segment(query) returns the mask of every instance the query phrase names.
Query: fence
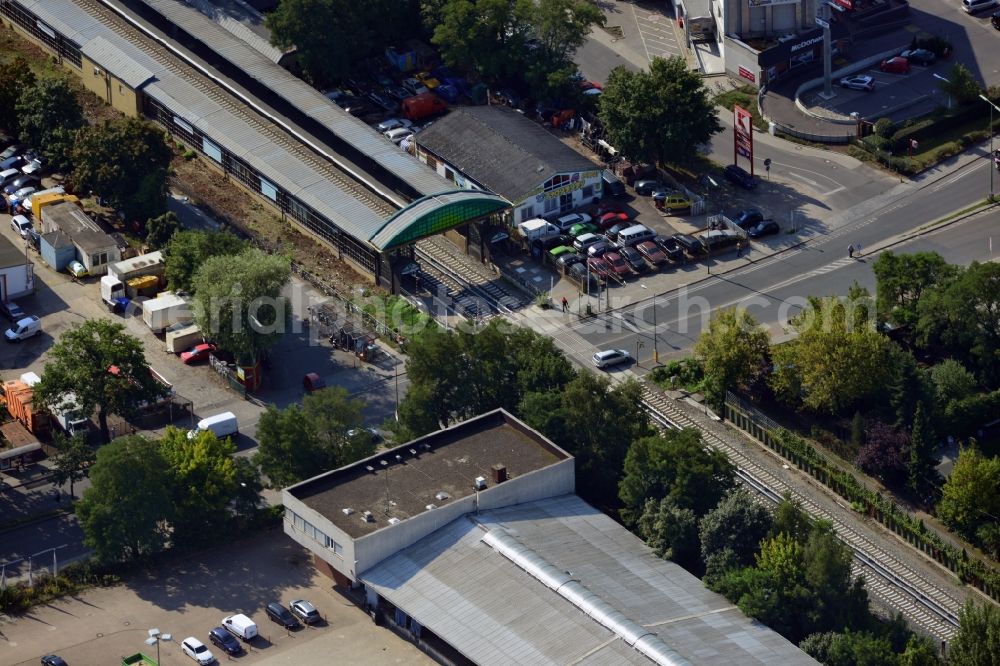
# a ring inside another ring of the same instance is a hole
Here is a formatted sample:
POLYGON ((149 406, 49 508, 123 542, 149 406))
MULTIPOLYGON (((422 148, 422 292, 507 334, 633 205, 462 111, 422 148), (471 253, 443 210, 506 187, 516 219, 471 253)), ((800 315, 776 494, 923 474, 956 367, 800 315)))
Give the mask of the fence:
POLYGON ((851 503, 853 508, 878 521, 912 546, 952 571, 964 582, 974 586, 995 600, 1000 602, 1000 573, 990 564, 977 557, 969 556, 966 550, 946 542, 936 533, 928 530, 922 520, 915 518, 893 500, 872 489, 868 488, 851 473, 830 460, 802 438, 784 429, 771 418, 733 393, 727 392, 725 404, 725 416, 733 425, 756 439, 851 503))

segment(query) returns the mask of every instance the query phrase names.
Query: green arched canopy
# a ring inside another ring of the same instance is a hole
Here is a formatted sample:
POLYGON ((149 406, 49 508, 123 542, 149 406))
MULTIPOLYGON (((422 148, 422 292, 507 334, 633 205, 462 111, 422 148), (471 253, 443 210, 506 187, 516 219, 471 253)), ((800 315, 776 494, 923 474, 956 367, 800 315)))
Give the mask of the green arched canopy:
POLYGON ((502 197, 491 193, 475 190, 455 190, 424 197, 413 202, 393 215, 369 238, 369 242, 381 252, 422 238, 441 233, 447 230, 508 208, 511 204, 502 197))

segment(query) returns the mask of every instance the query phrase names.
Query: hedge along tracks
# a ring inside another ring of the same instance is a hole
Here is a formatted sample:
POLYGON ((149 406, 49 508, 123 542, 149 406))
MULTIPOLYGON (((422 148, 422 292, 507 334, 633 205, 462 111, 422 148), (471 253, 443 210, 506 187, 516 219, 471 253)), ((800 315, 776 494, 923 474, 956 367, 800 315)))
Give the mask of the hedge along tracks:
POLYGON ((699 424, 668 398, 643 385, 642 405, 660 429, 694 428, 700 431, 706 444, 725 453, 736 467, 738 480, 773 504, 779 503, 786 492, 812 517, 830 521, 838 537, 851 548, 854 558, 852 569, 854 575, 864 575, 867 588, 875 601, 902 614, 914 629, 921 631, 939 641, 949 641, 957 632, 962 603, 929 582, 922 576, 841 519, 786 484, 731 442, 699 424))

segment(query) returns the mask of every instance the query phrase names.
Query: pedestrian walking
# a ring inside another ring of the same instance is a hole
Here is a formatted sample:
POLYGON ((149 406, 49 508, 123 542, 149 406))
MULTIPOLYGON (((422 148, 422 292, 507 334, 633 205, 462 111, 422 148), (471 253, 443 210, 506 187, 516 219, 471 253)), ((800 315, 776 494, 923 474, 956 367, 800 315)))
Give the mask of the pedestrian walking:
POLYGON ((859 257, 862 255, 862 246, 859 242, 855 247, 855 255, 859 257))
POLYGON ((561 298, 562 311, 565 313, 567 310, 568 305, 568 301, 566 297, 565 296, 561 298))
POLYGON ((853 258, 855 249, 853 244, 849 244, 848 248, 848 252, 849 258, 853 258))
POLYGON ((743 244, 741 240, 737 242, 737 246, 736 248, 737 250, 736 257, 739 258, 742 256, 743 244))

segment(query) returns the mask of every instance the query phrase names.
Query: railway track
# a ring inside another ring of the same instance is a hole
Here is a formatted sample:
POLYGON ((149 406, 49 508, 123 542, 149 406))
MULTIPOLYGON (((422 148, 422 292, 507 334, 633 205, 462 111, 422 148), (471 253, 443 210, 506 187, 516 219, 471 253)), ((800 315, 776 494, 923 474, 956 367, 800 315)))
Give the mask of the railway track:
POLYGON ((737 475, 740 481, 771 503, 778 503, 787 492, 801 504, 802 508, 814 517, 830 521, 840 539, 851 548, 854 555, 852 570, 855 575, 864 575, 870 595, 877 603, 901 613, 912 626, 939 640, 949 641, 958 630, 958 616, 962 603, 926 580, 919 574, 846 523, 813 501, 794 490, 730 442, 707 429, 703 428, 677 405, 664 396, 644 386, 642 401, 644 407, 658 427, 668 429, 695 428, 700 431, 706 444, 724 452, 737 468, 737 475))

